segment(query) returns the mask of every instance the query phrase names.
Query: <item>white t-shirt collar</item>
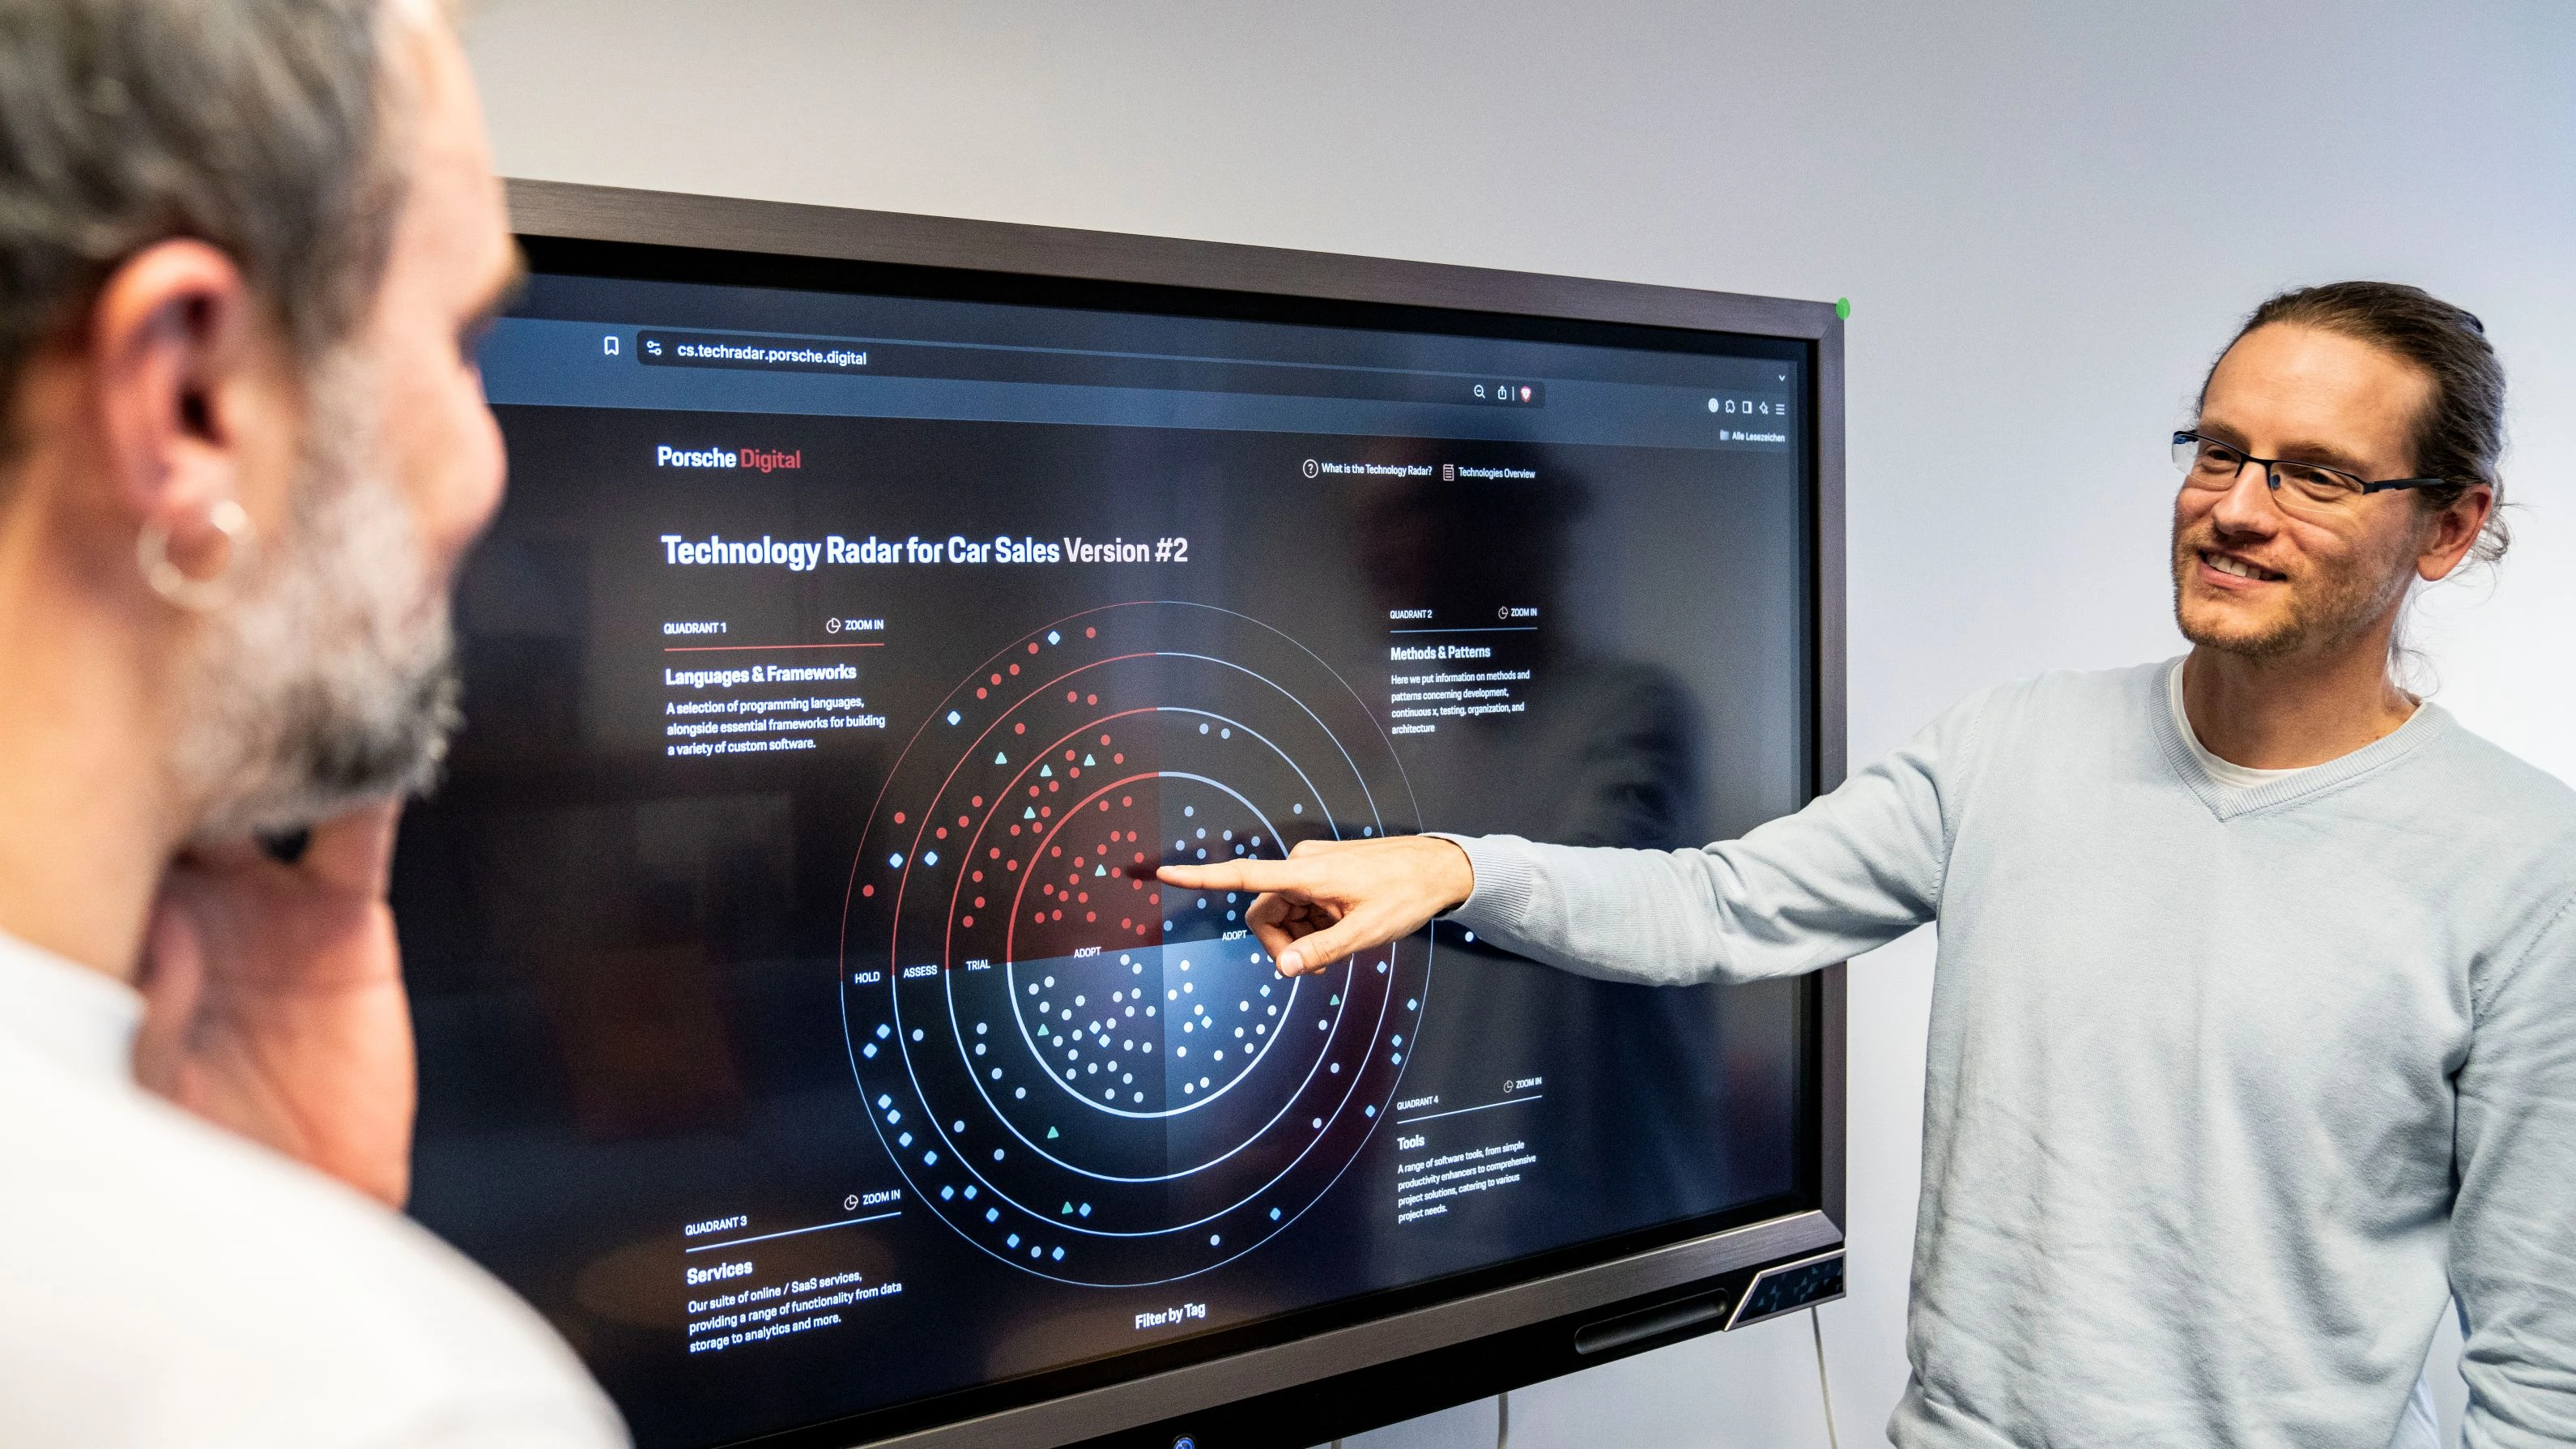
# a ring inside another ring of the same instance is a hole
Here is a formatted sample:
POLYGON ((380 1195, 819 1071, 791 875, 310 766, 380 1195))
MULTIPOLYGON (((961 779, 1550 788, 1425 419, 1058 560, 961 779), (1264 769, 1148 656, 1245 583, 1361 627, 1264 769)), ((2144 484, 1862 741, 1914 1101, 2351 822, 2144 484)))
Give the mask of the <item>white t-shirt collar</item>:
POLYGON ((143 1015, 143 998, 130 986, 0 932, 0 1050, 31 1053, 81 1077, 132 1085, 132 1045, 143 1015))
POLYGON ((2181 661, 2177 660, 2167 671, 2167 699, 2175 730, 2203 771, 2216 783, 2236 789, 2257 789, 2299 775, 2316 766, 2281 769, 2260 769, 2239 765, 2214 755, 2200 742, 2188 718, 2184 702, 2181 661))

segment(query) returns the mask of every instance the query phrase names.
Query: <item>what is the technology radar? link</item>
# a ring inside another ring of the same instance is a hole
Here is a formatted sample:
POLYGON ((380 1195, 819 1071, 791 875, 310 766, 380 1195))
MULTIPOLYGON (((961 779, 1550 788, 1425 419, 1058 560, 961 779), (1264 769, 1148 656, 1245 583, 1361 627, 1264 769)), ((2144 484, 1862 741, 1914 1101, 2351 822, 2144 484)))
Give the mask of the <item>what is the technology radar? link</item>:
POLYGON ((901 540, 881 539, 871 534, 857 541, 835 533, 818 540, 781 540, 765 534, 756 539, 728 540, 716 534, 697 540, 680 534, 660 534, 665 564, 672 567, 725 566, 783 567, 791 572, 810 572, 825 566, 1079 564, 1183 564, 1189 562, 1190 540, 1182 535, 1159 536, 1150 542, 1117 537, 1104 541, 1071 534, 1047 541, 1028 535, 1001 534, 981 539, 954 533, 942 539, 911 535, 901 540))

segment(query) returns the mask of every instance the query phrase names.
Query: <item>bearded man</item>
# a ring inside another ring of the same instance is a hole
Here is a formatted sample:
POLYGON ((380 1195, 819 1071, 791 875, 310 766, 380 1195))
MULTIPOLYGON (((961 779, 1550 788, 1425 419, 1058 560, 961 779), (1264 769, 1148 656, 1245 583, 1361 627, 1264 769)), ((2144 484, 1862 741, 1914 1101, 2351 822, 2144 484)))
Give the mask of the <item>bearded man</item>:
POLYGON ((2576 795, 2404 690, 2391 664, 2410 593, 2505 545, 2497 519, 2504 376, 2475 316, 2408 286, 2347 282, 2284 294, 2257 309, 2207 377, 2193 426, 2178 433, 2172 559, 2185 658, 2110 673, 2051 675, 1982 692, 1825 797, 1740 839, 1667 854, 1435 836, 1300 846, 1289 860, 1164 870, 1176 887, 1262 891, 1248 918, 1284 972, 1310 971, 1446 916, 1496 944, 1585 975, 1632 982, 1738 981, 1815 970, 1937 921, 1923 1173, 1907 1341, 1913 1376, 1889 1428, 1899 1446, 2369 1446, 2434 1442, 2419 1370, 2445 1301, 2456 1297, 2466 1336, 2469 1446, 2576 1443, 2576 795))
POLYGON ((449 580, 500 497, 503 453, 473 365, 476 337, 515 280, 515 254, 460 48, 443 13, 414 0, 0 0, 0 716, 0 1331, 0 1441, 13 1446, 603 1446, 625 1442, 614 1411, 541 1318, 402 1216, 414 1096, 412 1041, 385 889, 397 801, 430 778, 456 715, 447 630, 449 580))

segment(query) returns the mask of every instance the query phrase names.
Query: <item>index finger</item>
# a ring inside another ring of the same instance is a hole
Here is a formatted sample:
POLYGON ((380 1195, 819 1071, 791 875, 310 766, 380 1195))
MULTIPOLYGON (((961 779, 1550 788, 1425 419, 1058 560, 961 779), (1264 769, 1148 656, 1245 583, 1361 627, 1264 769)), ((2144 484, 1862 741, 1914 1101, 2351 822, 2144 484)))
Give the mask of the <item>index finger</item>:
POLYGON ((1161 882, 1184 889, 1246 891, 1258 893, 1280 891, 1301 892, 1312 878, 1310 868, 1290 861, 1242 860, 1202 865, 1175 865, 1160 867, 1155 874, 1161 882))

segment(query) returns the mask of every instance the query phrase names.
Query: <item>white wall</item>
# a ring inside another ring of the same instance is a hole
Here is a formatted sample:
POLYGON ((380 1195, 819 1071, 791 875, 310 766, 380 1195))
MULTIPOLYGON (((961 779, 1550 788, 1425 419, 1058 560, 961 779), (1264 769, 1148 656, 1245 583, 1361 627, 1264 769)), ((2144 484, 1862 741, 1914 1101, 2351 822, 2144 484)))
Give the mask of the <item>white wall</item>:
MULTIPOLYGON (((2481 313, 2514 375, 2519 544, 2500 589, 2446 599, 2430 633, 2450 707, 2518 752, 2576 779, 2576 678, 2563 632, 2576 592, 2576 13, 2560 0, 2481 3, 1896 4, 1283 0, 1273 3, 899 4, 836 0, 486 0, 472 41, 504 170, 518 175, 1176 235, 1819 298, 1850 296, 1851 744, 1866 758, 1979 684, 2048 667, 2111 665, 2175 652, 2162 544, 2173 481, 2161 444, 2233 320, 2271 288, 2349 275, 2412 279, 2481 313)), ((1914 1200, 1930 949, 1920 935, 1859 964, 1852 979, 1852 1297, 1822 1313, 1844 1442, 1874 1443, 1904 1380, 1901 1319, 1914 1200)), ((1513 1395, 1517 1445, 1822 1444, 1805 1320, 1684 1346, 1513 1395)), ((1486 1441, 1490 1403, 1369 1437, 1409 1449, 1486 1441)))

